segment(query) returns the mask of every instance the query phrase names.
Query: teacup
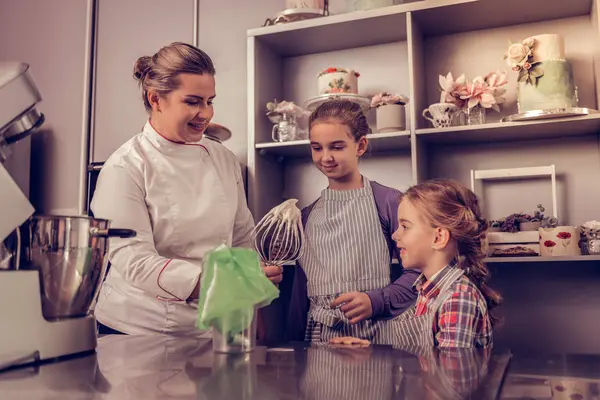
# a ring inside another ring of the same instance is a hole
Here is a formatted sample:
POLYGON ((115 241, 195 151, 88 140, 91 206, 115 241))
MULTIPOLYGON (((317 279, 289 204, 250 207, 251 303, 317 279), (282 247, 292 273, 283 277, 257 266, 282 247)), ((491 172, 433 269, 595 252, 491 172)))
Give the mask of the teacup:
POLYGON ((440 128, 449 127, 453 125, 454 118, 459 114, 460 110, 457 106, 451 103, 436 103, 431 105, 423 111, 423 117, 430 121, 435 128, 440 128), (427 116, 428 112, 431 117, 427 116))

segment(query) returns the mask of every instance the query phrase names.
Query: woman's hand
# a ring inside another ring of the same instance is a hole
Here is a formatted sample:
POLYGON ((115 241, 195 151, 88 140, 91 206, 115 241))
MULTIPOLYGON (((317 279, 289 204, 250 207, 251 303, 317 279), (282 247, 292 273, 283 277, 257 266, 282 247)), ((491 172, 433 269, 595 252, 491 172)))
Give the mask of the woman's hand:
POLYGON ((267 265, 262 262, 261 261, 261 266, 266 276, 270 279, 273 284, 277 285, 281 282, 283 278, 282 274, 283 272, 283 268, 279 266, 271 265, 267 265))
POLYGON ((366 293, 358 292, 352 292, 350 293, 346 293, 339 296, 330 304, 331 308, 335 308, 341 305, 341 311, 344 313, 345 317, 349 319, 350 324, 355 324, 371 317, 372 315, 372 306, 370 298, 366 293))

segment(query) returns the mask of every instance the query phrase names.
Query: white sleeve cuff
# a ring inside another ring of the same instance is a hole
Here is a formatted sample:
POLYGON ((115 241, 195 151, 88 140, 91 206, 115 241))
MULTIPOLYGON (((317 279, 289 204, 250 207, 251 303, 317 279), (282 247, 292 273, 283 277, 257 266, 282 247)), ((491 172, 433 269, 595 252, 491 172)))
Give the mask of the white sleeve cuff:
POLYGON ((199 279, 202 272, 202 267, 186 261, 180 260, 168 260, 164 265, 160 271, 157 278, 157 286, 163 293, 162 297, 166 299, 186 301, 192 293, 199 279))

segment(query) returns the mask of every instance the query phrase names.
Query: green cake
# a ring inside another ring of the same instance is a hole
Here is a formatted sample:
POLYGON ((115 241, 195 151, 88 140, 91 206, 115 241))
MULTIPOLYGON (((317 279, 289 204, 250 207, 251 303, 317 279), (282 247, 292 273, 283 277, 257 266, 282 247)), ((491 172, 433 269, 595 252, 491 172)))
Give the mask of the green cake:
POLYGON ((533 110, 544 110, 573 107, 578 107, 578 98, 571 66, 564 56, 564 40, 560 35, 552 34, 544 34, 525 39, 520 43, 515 43, 511 45, 505 57, 514 72, 518 73, 517 97, 519 112, 522 113, 533 110))

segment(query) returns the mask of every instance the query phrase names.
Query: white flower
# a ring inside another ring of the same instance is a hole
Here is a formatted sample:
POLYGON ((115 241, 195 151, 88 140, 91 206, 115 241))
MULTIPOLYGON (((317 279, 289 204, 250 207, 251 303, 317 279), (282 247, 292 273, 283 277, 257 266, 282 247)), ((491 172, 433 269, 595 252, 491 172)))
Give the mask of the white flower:
POLYGON ((593 220, 594 221, 589 221, 583 224, 582 226, 587 229, 591 230, 600 229, 600 222, 593 220))
POLYGON ((509 48, 507 54, 507 62, 510 67, 514 67, 518 65, 527 60, 527 59, 531 54, 531 50, 526 45, 519 43, 513 43, 509 48))

